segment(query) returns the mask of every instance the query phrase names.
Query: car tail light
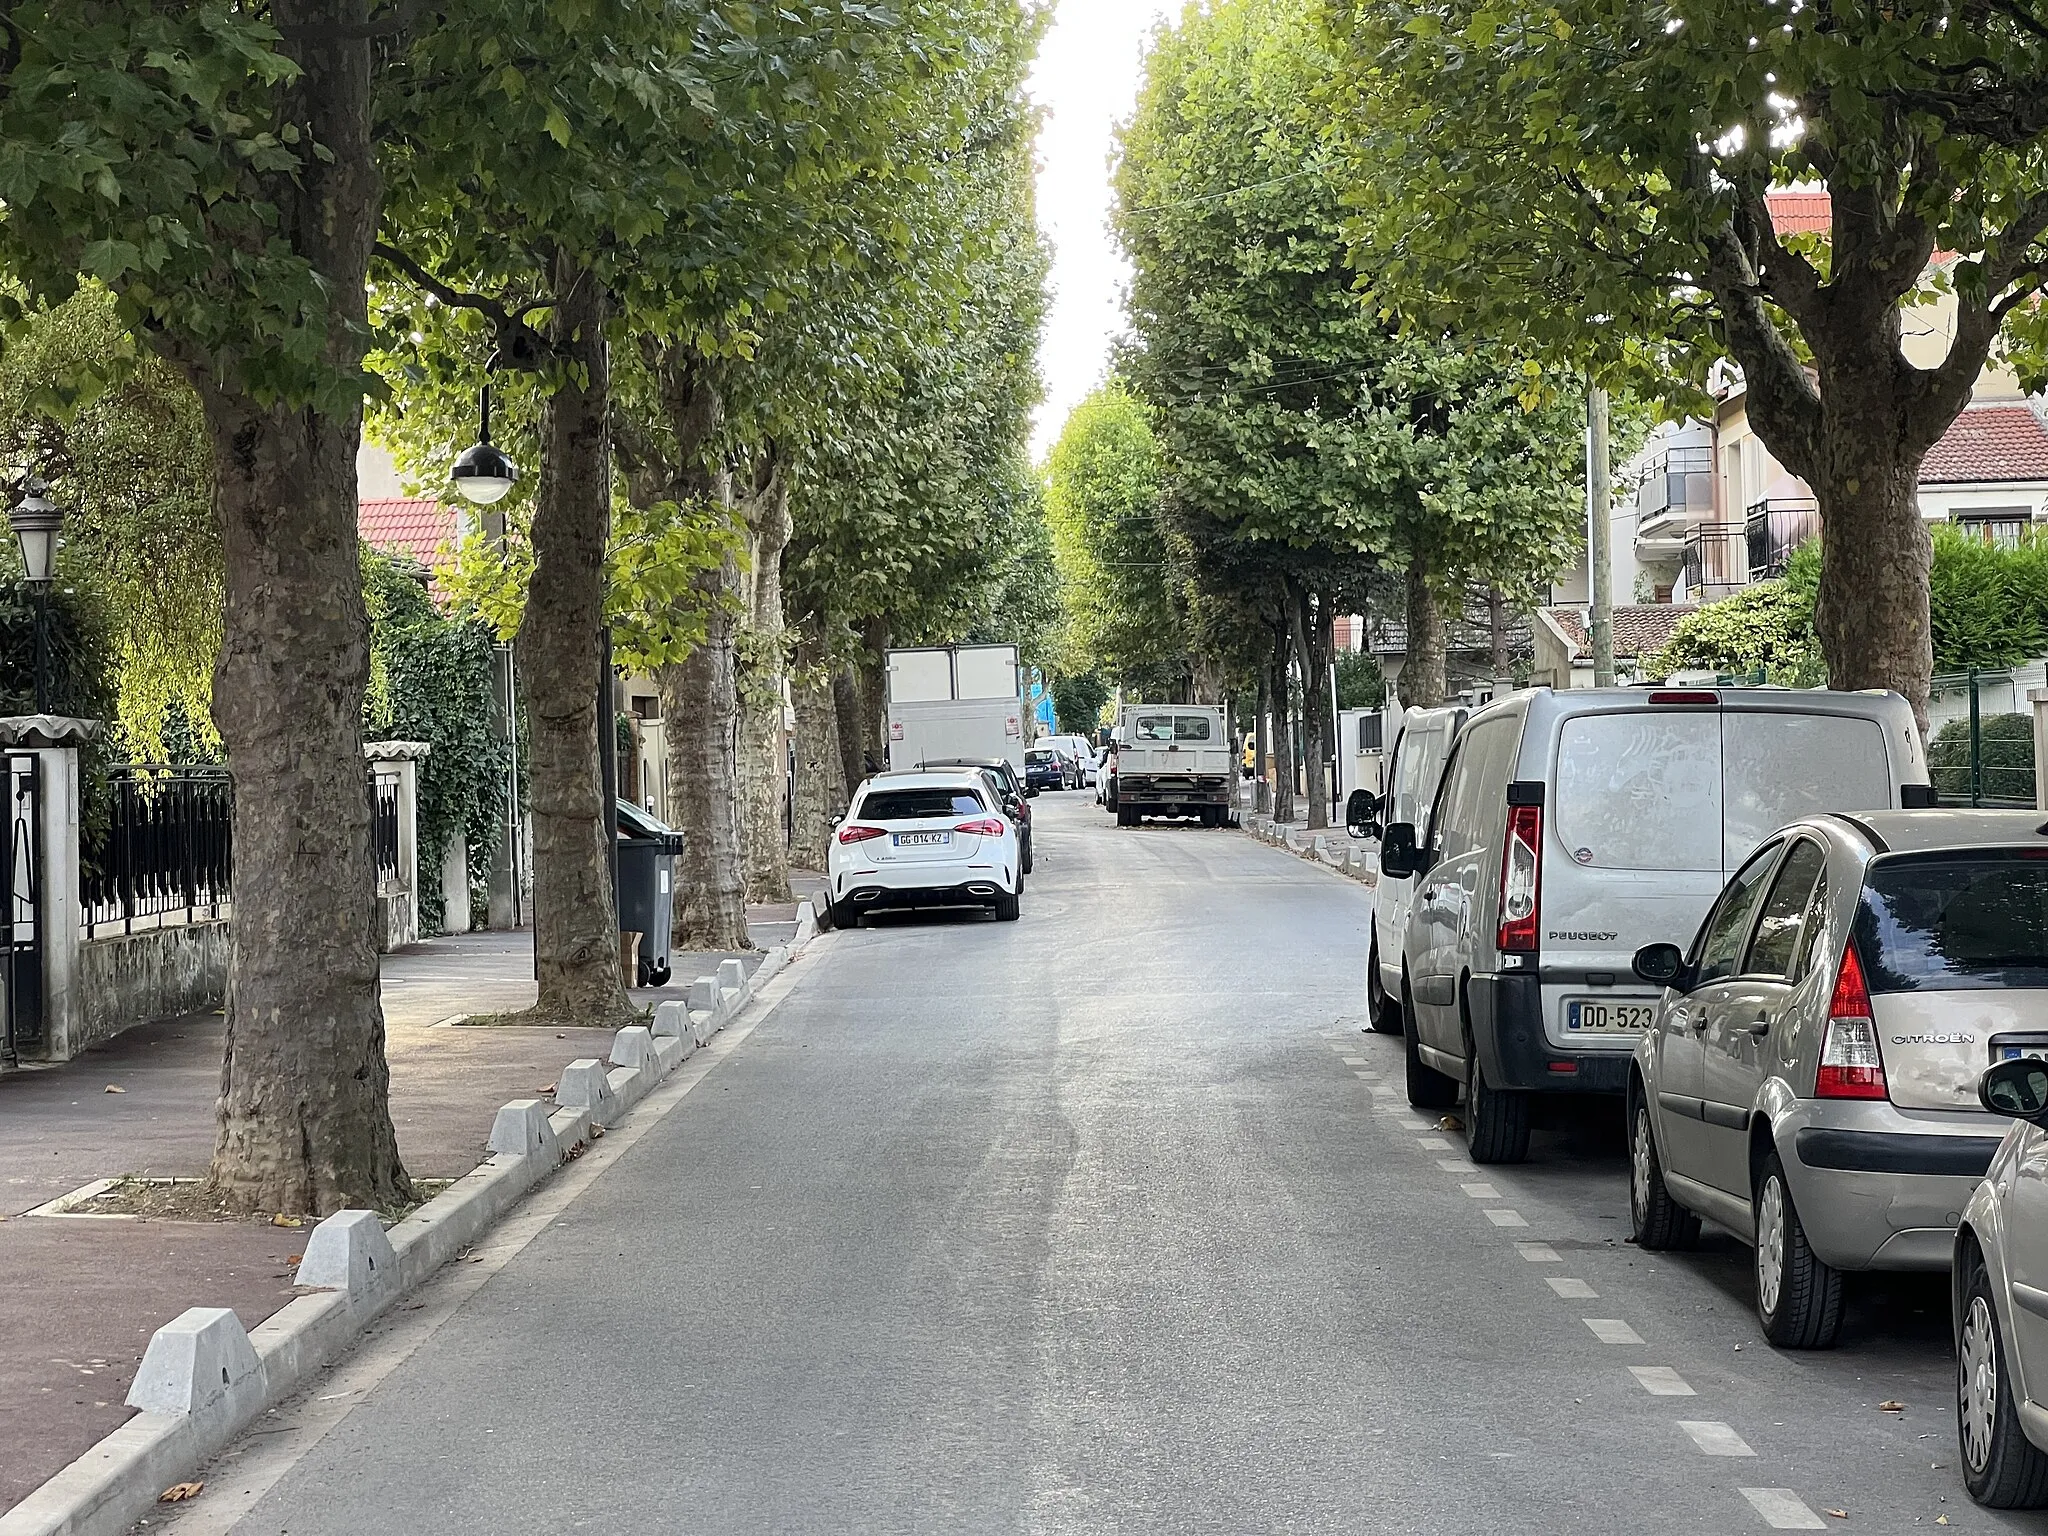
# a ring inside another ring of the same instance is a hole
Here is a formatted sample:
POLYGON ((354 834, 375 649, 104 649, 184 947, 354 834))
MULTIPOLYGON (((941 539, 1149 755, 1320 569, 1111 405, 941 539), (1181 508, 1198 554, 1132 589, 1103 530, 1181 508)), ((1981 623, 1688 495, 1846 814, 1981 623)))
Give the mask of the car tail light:
POLYGON ((1509 806, 1501 878, 1501 907, 1497 947, 1504 952, 1533 953, 1538 949, 1538 914, 1540 895, 1540 860, 1542 808, 1536 805, 1509 806))
POLYGON ((957 832, 983 836, 1002 836, 1006 830, 1006 824, 1001 820, 991 816, 958 824, 954 829, 957 832))
POLYGON ((1710 691, 1666 691, 1654 691, 1649 694, 1648 702, 1655 705, 1718 705, 1721 701, 1718 693, 1710 691))
POLYGON ((842 827, 837 834, 837 841, 842 844, 853 844, 887 835, 884 828, 861 825, 848 825, 842 827))
POLYGON ((1822 1098, 1887 1100, 1888 1089, 1867 987, 1853 943, 1846 947, 1833 992, 1816 1081, 1815 1095, 1822 1098))

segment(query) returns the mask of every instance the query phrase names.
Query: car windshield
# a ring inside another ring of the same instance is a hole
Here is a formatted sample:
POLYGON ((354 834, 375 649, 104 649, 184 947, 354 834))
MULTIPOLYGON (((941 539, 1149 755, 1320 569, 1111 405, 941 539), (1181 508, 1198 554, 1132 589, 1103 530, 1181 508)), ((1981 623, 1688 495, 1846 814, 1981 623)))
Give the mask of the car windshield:
POLYGON ((1858 947, 1872 993, 2048 987, 2048 850, 2013 849, 1889 856, 1872 862, 1856 924, 1858 947))
POLYGON ((871 791, 863 801, 858 814, 861 820, 881 821, 927 819, 976 814, 987 808, 973 788, 962 786, 926 786, 871 791))

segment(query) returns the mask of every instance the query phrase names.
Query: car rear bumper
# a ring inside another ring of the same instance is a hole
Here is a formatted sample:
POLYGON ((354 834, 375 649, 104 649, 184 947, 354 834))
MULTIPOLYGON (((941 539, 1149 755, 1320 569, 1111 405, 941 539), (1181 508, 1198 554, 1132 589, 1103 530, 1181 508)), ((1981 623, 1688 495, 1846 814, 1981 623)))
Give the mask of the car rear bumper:
POLYGON ((992 907, 1000 896, 1009 894, 1008 886, 997 877, 978 877, 955 884, 887 885, 850 881, 846 893, 839 898, 860 910, 890 910, 953 907, 992 907))
POLYGON ((1525 974, 1474 975, 1469 978, 1467 996, 1476 1052, 1490 1084, 1521 1090, 1621 1095, 1626 1089, 1633 1039, 1621 1038, 1614 1048, 1595 1050, 1560 1049, 1545 1038, 1540 978, 1534 972, 1525 974))
POLYGON ((1773 1128, 1790 1191, 1813 1250, 1824 1261, 1840 1269, 1942 1270, 1951 1263, 1953 1232, 2003 1137, 1990 1116, 1916 1114, 1887 1103, 1801 1099, 1773 1128))

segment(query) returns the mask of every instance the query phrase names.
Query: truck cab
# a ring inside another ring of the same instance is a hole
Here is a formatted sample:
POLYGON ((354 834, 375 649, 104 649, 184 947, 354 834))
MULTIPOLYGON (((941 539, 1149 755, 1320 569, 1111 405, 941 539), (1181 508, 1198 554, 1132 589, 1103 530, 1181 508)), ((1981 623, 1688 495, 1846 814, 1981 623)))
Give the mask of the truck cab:
POLYGON ((1127 707, 1122 713, 1116 773, 1115 802, 1119 826, 1135 825, 1146 816, 1196 818, 1205 826, 1225 826, 1233 819, 1233 751, 1222 707, 1201 705, 1142 705, 1127 707))

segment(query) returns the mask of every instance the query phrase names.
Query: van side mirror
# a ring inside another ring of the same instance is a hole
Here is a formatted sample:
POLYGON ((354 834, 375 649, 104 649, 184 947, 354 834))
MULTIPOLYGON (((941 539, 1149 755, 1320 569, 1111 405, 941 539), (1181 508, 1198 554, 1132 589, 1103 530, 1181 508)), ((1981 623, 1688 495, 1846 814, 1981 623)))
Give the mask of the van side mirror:
POLYGON ((2002 1117, 2023 1120, 2039 1125, 2048 1117, 2048 1062, 2024 1057, 1997 1062, 1980 1077, 1978 1092, 1980 1102, 1986 1110, 2002 1117))
POLYGON ((1409 878, 1421 872, 1423 862, 1417 844, 1415 826, 1411 823, 1394 823, 1383 830, 1380 853, 1380 868, 1382 876, 1398 879, 1409 878))
POLYGON ((1362 787, 1353 790, 1346 801, 1346 819, 1347 831, 1354 837, 1370 837, 1380 806, 1377 795, 1371 790, 1362 787))
POLYGON ((1686 990, 1687 968, 1683 951, 1675 943, 1661 942, 1644 946, 1635 953, 1631 969, 1639 979, 1657 985, 1686 990))

